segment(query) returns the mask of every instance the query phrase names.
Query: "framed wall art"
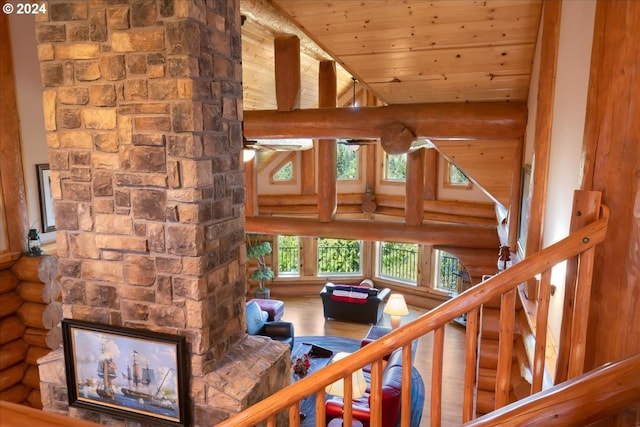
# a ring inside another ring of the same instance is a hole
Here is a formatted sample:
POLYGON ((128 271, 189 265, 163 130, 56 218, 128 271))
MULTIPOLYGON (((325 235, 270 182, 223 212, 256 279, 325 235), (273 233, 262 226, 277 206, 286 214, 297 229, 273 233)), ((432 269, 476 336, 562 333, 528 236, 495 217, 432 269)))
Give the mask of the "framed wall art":
POLYGON ((51 188, 51 173, 49 164, 36 164, 36 168, 39 192, 39 200, 42 223, 42 233, 51 232, 56 230, 52 195, 51 188))
POLYGON ((185 338, 180 336, 64 319, 62 323, 63 339, 69 401, 70 406, 131 418, 155 425, 182 427, 188 426, 188 374, 186 344, 185 338))

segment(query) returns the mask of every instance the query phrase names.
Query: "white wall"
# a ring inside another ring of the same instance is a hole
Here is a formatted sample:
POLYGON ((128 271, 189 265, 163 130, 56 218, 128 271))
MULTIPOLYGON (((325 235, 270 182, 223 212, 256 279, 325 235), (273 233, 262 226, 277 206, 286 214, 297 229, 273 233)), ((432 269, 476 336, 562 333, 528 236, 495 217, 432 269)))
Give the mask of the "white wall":
MULTIPOLYGON (((589 76, 591 51, 596 2, 588 0, 563 1, 561 15, 560 39, 557 68, 550 156, 546 208, 544 221, 543 246, 546 247, 560 240, 568 235, 574 190, 579 189, 582 171, 581 156, 582 150, 589 76)), ((559 337, 564 295, 564 280, 565 268, 563 264, 556 267, 552 273, 552 283, 557 289, 550 302, 549 326, 555 340, 559 337)), ((538 85, 537 78, 533 78, 531 83, 529 99, 529 115, 525 153, 525 162, 530 163, 533 150, 536 102, 538 85)), ((539 59, 534 62, 533 76, 537 76, 539 67, 539 59)), ((539 58, 538 51, 535 58, 539 58)))
MULTIPOLYGON (((49 163, 42 101, 43 90, 41 81, 35 34, 35 19, 33 15, 21 15, 11 14, 10 19, 11 35, 16 84, 17 107, 20 119, 20 130, 22 145, 23 168, 25 181, 29 225, 42 231, 40 212, 37 177, 35 164, 49 163)), ((55 239, 55 232, 51 233, 41 233, 41 238, 43 242, 55 239)))

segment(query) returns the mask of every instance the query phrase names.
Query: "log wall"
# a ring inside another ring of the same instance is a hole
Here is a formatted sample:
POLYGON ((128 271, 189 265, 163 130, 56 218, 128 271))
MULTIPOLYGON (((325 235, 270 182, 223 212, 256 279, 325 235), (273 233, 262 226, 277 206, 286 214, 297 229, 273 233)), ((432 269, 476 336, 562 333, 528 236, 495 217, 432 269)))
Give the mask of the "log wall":
POLYGON ((5 266, 0 272, 0 338, 0 400, 22 404, 41 409, 40 383, 37 360, 50 352, 46 342, 47 329, 43 326, 42 315, 47 305, 42 300, 42 290, 44 286, 37 275, 42 257, 23 257, 10 266, 5 266))

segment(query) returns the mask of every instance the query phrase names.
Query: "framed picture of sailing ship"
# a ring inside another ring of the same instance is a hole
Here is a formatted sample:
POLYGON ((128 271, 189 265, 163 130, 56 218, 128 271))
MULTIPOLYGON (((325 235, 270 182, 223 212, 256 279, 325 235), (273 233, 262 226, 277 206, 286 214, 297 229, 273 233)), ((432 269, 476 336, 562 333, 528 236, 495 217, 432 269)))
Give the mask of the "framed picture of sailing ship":
POLYGON ((188 370, 185 338, 180 336, 73 320, 64 319, 62 323, 63 341, 69 402, 71 406, 132 418, 156 425, 183 427, 188 426, 188 370))

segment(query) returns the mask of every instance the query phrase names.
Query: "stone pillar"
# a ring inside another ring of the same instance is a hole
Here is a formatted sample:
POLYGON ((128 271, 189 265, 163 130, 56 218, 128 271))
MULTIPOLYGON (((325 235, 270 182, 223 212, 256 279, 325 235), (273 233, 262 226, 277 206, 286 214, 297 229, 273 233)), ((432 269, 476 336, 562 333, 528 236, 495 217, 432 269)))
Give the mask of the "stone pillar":
MULTIPOLYGON (((242 146, 242 90, 239 0, 169 0, 73 1, 49 1, 47 15, 38 16, 36 31, 44 94, 44 106, 57 231, 57 241, 65 317, 102 323, 186 335, 190 346, 193 402, 207 411, 207 375, 245 339, 244 306, 246 289, 244 235, 244 175, 240 159, 242 146)), ((280 346, 274 347, 279 361, 288 352, 280 346)))

